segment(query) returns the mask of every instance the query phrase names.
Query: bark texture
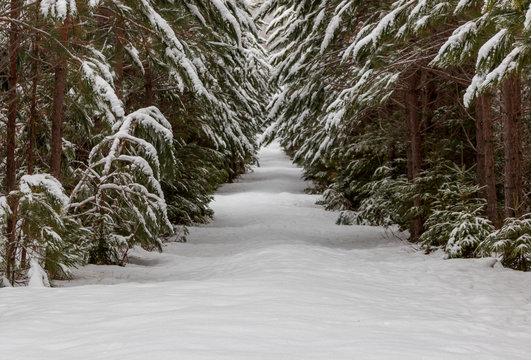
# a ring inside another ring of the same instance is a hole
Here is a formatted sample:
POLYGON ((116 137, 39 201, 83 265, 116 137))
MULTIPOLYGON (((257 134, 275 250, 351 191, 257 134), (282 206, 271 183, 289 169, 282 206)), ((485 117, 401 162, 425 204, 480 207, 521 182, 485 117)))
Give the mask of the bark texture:
POLYGON ((31 100, 30 111, 30 117, 28 127, 28 137, 29 145, 28 154, 27 171, 29 175, 33 174, 34 157, 35 141, 35 125, 37 118, 37 90, 39 78, 39 50, 38 35, 36 35, 33 44, 34 68, 34 72, 32 84, 31 100))
POLYGON ((523 204, 522 181, 522 141, 521 130, 522 126, 521 85, 520 75, 516 74, 507 79, 502 85, 501 98, 501 103, 504 132, 505 170, 505 217, 518 217, 523 204))
POLYGON ((486 184, 486 165, 485 156, 484 121, 485 113, 488 111, 484 108, 484 104, 481 98, 482 97, 478 97, 475 108, 476 117, 475 118, 476 142, 476 169, 478 184, 481 187, 480 194, 481 197, 486 198, 486 192, 485 188, 486 184))
MULTIPOLYGON (((52 125, 51 148, 51 156, 50 171, 52 175, 58 179, 62 178, 61 177, 62 137, 63 128, 64 112, 65 94, 67 79, 67 62, 66 55, 63 54, 58 60, 58 62, 54 69, 55 73, 53 100, 52 125)), ((67 46, 70 23, 69 18, 59 27, 60 41, 63 46, 67 46)))
MULTIPOLYGON (((16 133, 17 103, 18 99, 17 92, 17 65, 20 41, 19 40, 19 30, 16 22, 12 21, 10 25, 8 54, 9 58, 8 93, 7 133, 6 160, 6 194, 15 189, 16 183, 16 162, 15 158, 16 142, 16 133)), ((8 217, 6 230, 8 242, 7 247, 7 259, 6 274, 9 281, 14 285, 15 277, 15 258, 17 249, 16 245, 15 232, 17 200, 12 197, 8 196, 9 205, 12 212, 12 216, 8 217)), ((20 11, 20 7, 19 0, 11 0, 10 7, 10 14, 13 19, 18 19, 20 11)))

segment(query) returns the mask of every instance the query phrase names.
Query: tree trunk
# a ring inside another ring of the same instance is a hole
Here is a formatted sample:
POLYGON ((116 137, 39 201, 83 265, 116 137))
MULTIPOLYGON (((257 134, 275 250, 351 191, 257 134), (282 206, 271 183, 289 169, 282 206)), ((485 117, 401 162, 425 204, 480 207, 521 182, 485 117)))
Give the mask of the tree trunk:
MULTIPOLYGON (((16 140, 17 98, 17 66, 19 47, 19 31, 16 21, 11 21, 10 25, 8 54, 9 58, 8 95, 7 129, 6 168, 6 195, 8 195, 9 203, 13 215, 8 218, 6 231, 8 240, 7 253, 6 274, 11 283, 14 284, 14 271, 16 250, 15 233, 17 200, 8 194, 15 189, 16 183, 16 164, 15 160, 16 140)), ((12 19, 17 20, 19 16, 19 0, 11 0, 11 4, 10 15, 12 19)))
MULTIPOLYGON (((409 141, 408 162, 408 174, 410 182, 414 183, 419 176, 422 168, 422 139, 421 105, 426 105, 421 101, 421 96, 426 95, 420 90, 421 76, 420 72, 416 72, 410 76, 408 83, 408 87, 406 95, 407 123, 409 141)), ((410 236, 410 241, 414 242, 419 241, 420 236, 423 232, 423 220, 421 216, 417 216, 411 221, 410 236)), ((416 196, 413 200, 413 204, 416 208, 421 206, 421 198, 416 196)))
MULTIPOLYGON (((53 99, 52 128, 51 151, 51 164, 50 169, 53 176, 60 180, 61 176, 62 139, 62 133, 64 114, 64 110, 65 94, 67 78, 67 64, 66 53, 58 59, 58 63, 55 67, 55 77, 53 99)), ((67 17, 64 23, 59 29, 61 45, 67 46, 70 21, 67 17)))
POLYGON ((521 120, 522 116, 521 97, 521 84, 520 75, 516 74, 507 79, 502 85, 501 98, 501 106, 504 131, 505 171, 505 217, 517 217, 523 205, 522 180, 522 155, 521 120))
MULTIPOLYGON (((29 146, 28 151, 27 174, 32 176, 35 156, 34 152, 36 139, 35 138, 35 125, 37 117, 37 93, 39 74, 39 35, 35 33, 35 38, 33 42, 34 70, 31 95, 30 114, 28 128, 28 138, 29 146)), ((27 252, 25 240, 19 238, 19 242, 21 245, 21 259, 20 263, 22 268, 26 268, 27 252)))
POLYGON ((28 130, 28 137, 29 145, 28 154, 27 171, 29 175, 33 174, 34 159, 35 137, 35 125, 37 117, 37 92, 39 73, 39 53, 38 34, 36 34, 35 39, 33 43, 34 69, 30 110, 30 116, 28 130))
MULTIPOLYGON (((478 176, 480 186, 485 186, 485 190, 483 193, 487 201, 486 214, 488 219, 492 222, 495 227, 499 227, 499 220, 497 206, 497 202, 496 183, 494 161, 494 148, 493 125, 493 121, 491 108, 492 96, 490 93, 484 93, 478 97, 476 106, 477 118, 481 117, 482 129, 482 134, 481 138, 483 142, 482 148, 483 150, 483 163, 482 170, 484 173, 482 177, 478 176), (483 178, 484 183, 481 182, 483 178)), ((481 160, 478 155, 478 163, 479 165, 481 160)))
POLYGON ((484 127, 484 122, 485 112, 490 110, 484 109, 484 105, 481 97, 478 97, 475 108, 475 112, 476 146, 476 166, 477 180, 478 184, 481 188, 480 193, 481 198, 486 198, 486 193, 485 189, 486 183, 486 171, 485 150, 484 127))

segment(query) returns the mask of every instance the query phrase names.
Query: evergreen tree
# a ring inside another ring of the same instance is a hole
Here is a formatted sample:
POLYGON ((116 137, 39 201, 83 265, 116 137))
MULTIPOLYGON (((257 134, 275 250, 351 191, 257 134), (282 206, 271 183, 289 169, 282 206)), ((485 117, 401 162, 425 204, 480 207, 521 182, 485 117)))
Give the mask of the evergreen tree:
MULTIPOLYGON (((175 230, 175 226, 207 221, 213 212, 208 208, 212 193, 221 183, 235 179, 255 158, 256 147, 255 138, 271 87, 268 81, 269 68, 249 6, 245 1, 191 0, 177 3, 154 0, 128 1, 101 0, 55 1, 32 1, 19 12, 2 12, 1 21, 17 30, 0 29, 0 48, 7 51, 9 34, 13 34, 23 51, 13 52, 11 63, 0 63, 0 73, 10 74, 9 64, 17 64, 18 88, 16 93, 2 86, 0 102, 16 96, 17 116, 8 133, 0 121, 0 136, 11 139, 9 150, 0 141, 2 154, 9 154, 10 181, 1 173, 3 201, 17 200, 16 191, 25 175, 46 176, 50 172, 58 179, 70 200, 60 208, 63 215, 91 233, 79 231, 79 260, 106 263, 123 263, 128 249, 138 244, 148 248, 160 248, 161 241, 175 230)), ((11 283, 25 283, 29 273, 40 274, 39 265, 50 277, 63 276, 47 265, 47 255, 41 253, 38 262, 20 259, 31 235, 17 229, 18 238, 8 225, 21 223, 16 203, 13 207, 2 212, 4 225, 1 239, 3 260, 0 272, 8 275, 11 283)), ((41 204, 59 211, 48 197, 40 197, 41 204)), ((49 225, 59 234, 62 224, 49 225)), ((1 156, 0 164, 6 166, 5 157, 1 156)))
POLYGON ((495 148, 502 134, 493 122, 499 104, 505 120, 505 214, 523 213, 529 201, 523 197, 522 165, 520 92, 522 88, 514 77, 524 66, 528 58, 515 40, 525 33, 524 16, 528 3, 458 1, 452 2, 398 0, 374 3, 323 1, 310 2, 265 1, 260 16, 273 16, 269 31, 273 63, 276 67, 275 77, 280 89, 270 104, 270 126, 264 137, 266 141, 277 135, 298 163, 305 167, 307 177, 325 188, 323 202, 327 208, 343 210, 337 223, 397 224, 401 230, 410 229, 410 241, 421 241, 426 247, 441 246, 452 256, 477 256, 476 247, 493 231, 492 224, 498 225, 498 182, 501 160, 495 148), (456 176, 455 168, 475 169, 475 175, 467 170, 467 176, 456 176), (497 100, 492 89, 501 85, 502 97, 497 100), (474 108, 469 107, 479 94, 474 108))

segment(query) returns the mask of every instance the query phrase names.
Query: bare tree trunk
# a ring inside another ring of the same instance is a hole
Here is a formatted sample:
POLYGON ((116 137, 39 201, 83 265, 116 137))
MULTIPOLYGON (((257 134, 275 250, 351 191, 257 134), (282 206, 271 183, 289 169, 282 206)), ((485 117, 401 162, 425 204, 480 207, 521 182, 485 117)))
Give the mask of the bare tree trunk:
POLYGON ((501 95, 502 99, 501 104, 504 129, 505 171, 505 217, 517 217, 523 204, 522 181, 522 152, 521 121, 522 117, 521 96, 521 84, 520 75, 516 74, 507 79, 502 85, 501 95))
MULTIPOLYGON (((16 140, 17 98, 17 66, 19 47, 19 30, 16 22, 12 20, 10 24, 9 43, 9 48, 8 52, 9 60, 8 93, 7 133, 6 175, 7 195, 16 188, 16 164, 15 160, 16 140)), ((14 284, 15 276, 14 268, 15 264, 16 249, 15 232, 17 200, 8 196, 10 207, 13 215, 8 218, 6 231, 8 240, 7 253, 6 275, 12 284, 14 284)), ((10 17, 16 21, 19 17, 20 11, 19 7, 20 5, 19 0, 11 0, 10 17)))
MULTIPOLYGON (((410 182, 414 183, 419 176, 422 168, 422 146, 421 111, 421 105, 426 105, 420 103, 421 96, 423 95, 420 89, 421 81, 421 76, 420 72, 416 72, 410 76, 408 83, 408 87, 406 95, 407 122, 409 142, 408 161, 408 174, 410 182)), ((421 216, 417 216, 411 221, 410 236, 410 241, 419 241, 420 236, 423 232, 423 220, 421 216)), ((416 208, 421 206, 421 198, 416 196, 413 200, 413 204, 416 208)))
MULTIPOLYGON (((60 180, 61 176, 62 139, 64 112, 65 94, 67 79, 67 63, 66 54, 60 57, 55 68, 55 76, 53 100, 52 127, 51 152, 51 174, 55 177, 60 180)), ((67 46, 70 20, 67 18, 64 23, 59 29, 61 45, 67 46)))
MULTIPOLYGON (((478 97, 476 106, 481 109, 477 112, 477 118, 481 117, 482 128, 483 154, 484 152, 482 170, 485 174, 481 177, 485 183, 481 184, 481 178, 478 176, 480 186, 485 186, 484 194, 487 201, 486 214, 488 219, 492 222, 495 227, 499 227, 499 219, 497 205, 496 183, 494 161, 494 145, 493 126, 492 109, 491 111, 492 94, 487 92, 478 97)), ((480 160, 478 156, 478 165, 480 160)))

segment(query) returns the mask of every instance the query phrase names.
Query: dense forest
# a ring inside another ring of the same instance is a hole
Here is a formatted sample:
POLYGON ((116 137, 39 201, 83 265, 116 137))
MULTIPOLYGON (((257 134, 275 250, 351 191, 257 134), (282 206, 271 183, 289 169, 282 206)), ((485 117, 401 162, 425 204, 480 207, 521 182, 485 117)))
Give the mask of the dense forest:
POLYGON ((186 236, 186 226, 207 221, 212 215, 209 205, 213 191, 222 183, 232 181, 254 162, 258 146, 277 139, 323 195, 322 205, 341 212, 336 223, 396 226, 427 252, 443 248, 450 258, 498 256, 503 265, 520 270, 531 270, 531 80, 526 71, 531 60, 531 1, 479 0, 440 1, 424 0, 371 1, 343 0, 267 0, 251 6, 244 0, 123 0, 4 0, 0 2, 0 185, 0 271, 4 285, 26 284, 35 272, 51 278, 68 278, 70 267, 85 264, 124 264, 132 246, 161 250, 162 241, 180 241, 186 236))
POLYGON ((466 0, 452 1, 412 0, 384 1, 353 1, 349 0, 295 1, 269 0, 262 5, 257 17, 272 19, 267 29, 274 81, 280 89, 270 104, 266 139, 280 138, 285 148, 306 171, 306 177, 316 182, 324 193, 323 206, 341 211, 337 224, 397 225, 402 230, 409 230, 410 241, 419 244, 428 252, 442 247, 450 257, 476 257, 498 255, 503 265, 520 270, 529 270, 531 266, 531 132, 528 66, 531 61, 531 9, 529 1, 466 0))
POLYGON ((26 283, 29 272, 45 272, 53 278, 68 277, 68 267, 87 263, 106 264, 124 264, 129 248, 139 245, 147 249, 160 249, 162 241, 183 239, 185 226, 208 220, 212 213, 208 206, 213 190, 242 173, 254 160, 257 146, 256 137, 270 94, 269 67, 247 2, 239 0, 177 1, 55 0, 29 1, 0 1, 0 105, 0 169, 0 194, 0 271, 4 276, 4 283, 26 283))

